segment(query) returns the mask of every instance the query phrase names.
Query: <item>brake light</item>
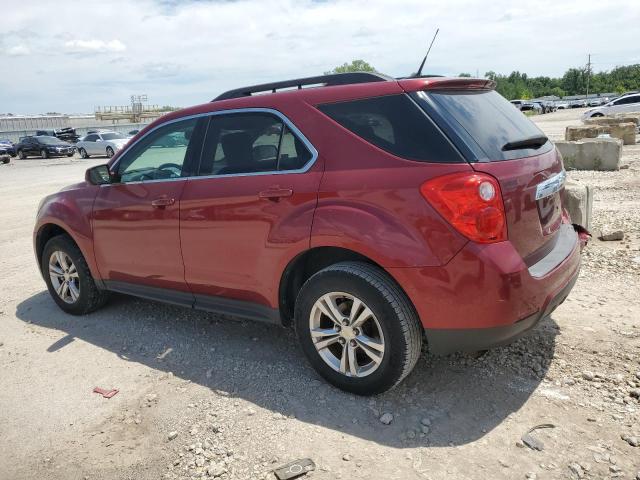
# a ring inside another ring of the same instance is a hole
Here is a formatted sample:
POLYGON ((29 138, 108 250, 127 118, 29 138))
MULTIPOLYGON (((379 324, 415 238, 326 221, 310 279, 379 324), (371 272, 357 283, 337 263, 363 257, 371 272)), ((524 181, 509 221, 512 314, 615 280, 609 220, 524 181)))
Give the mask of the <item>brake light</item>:
POLYGON ((507 233, 505 213, 499 185, 496 179, 488 175, 479 173, 457 173, 435 178, 427 181, 420 188, 421 194, 450 224, 466 237, 478 243, 492 243, 507 240, 507 233))

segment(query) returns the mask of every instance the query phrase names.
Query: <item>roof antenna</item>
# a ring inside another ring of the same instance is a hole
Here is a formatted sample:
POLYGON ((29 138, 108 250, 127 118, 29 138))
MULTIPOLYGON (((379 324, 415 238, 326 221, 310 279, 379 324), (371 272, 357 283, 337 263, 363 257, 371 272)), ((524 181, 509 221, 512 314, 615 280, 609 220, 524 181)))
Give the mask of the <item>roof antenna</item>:
POLYGON ((421 77, 422 70, 424 66, 429 54, 433 44, 439 32, 439 28, 437 28, 437 29, 432 40, 430 44, 427 52, 421 63, 419 68, 417 72, 412 77, 417 78, 421 77))

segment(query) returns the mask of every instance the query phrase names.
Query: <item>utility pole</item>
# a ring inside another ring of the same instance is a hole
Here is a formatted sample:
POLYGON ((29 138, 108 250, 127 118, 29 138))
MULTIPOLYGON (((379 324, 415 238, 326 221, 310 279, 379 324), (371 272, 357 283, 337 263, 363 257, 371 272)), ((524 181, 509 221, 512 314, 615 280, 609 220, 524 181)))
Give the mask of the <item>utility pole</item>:
POLYGON ((588 54, 587 73, 586 95, 587 100, 588 99, 589 91, 590 75, 591 67, 591 54, 588 54))

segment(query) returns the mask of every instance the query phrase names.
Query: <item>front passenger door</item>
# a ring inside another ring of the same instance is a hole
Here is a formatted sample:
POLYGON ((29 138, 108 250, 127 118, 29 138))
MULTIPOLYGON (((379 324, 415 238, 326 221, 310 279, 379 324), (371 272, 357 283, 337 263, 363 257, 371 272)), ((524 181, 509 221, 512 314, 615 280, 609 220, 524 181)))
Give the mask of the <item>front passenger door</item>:
POLYGON ((201 120, 194 118, 168 123, 152 131, 129 148, 111 168, 117 182, 101 186, 94 204, 93 219, 95 256, 101 276, 112 289, 126 292, 137 286, 137 294, 154 297, 148 288, 140 293, 139 286, 164 289, 174 290, 169 301, 173 299, 178 303, 190 303, 191 296, 185 282, 179 235, 179 216, 181 195, 192 163, 198 159, 201 147, 203 124, 201 120))

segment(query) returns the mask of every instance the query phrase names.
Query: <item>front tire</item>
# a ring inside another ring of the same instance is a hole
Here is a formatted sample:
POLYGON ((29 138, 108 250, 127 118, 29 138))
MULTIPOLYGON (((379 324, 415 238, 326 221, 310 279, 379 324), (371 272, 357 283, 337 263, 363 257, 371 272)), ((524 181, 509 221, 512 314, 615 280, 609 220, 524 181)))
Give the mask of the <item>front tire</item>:
POLYGON ((109 158, 113 157, 114 153, 114 151, 111 147, 107 147, 106 150, 106 154, 107 158, 109 158))
POLYGON ((80 148, 79 151, 80 156, 82 159, 86 159, 90 157, 89 156, 84 148, 80 148))
POLYGON ((403 380, 413 369, 420 355, 422 340, 422 327, 412 304, 392 278, 384 271, 374 266, 359 262, 342 262, 323 269, 307 280, 300 290, 296 301, 294 321, 298 338, 306 357, 317 372, 327 381, 340 389, 360 395, 375 395, 391 389, 403 380))
POLYGON ((26 156, 24 152, 21 149, 17 152, 19 159, 23 160, 26 159, 26 156))
POLYGON ((50 156, 49 155, 47 151, 48 150, 42 149, 40 153, 42 159, 46 159, 50 156))
POLYGON ((74 315, 81 315, 89 313, 103 306, 108 298, 107 292, 98 289, 93 279, 88 266, 78 246, 66 234, 51 238, 45 245, 41 260, 41 270, 51 296, 58 306, 67 313, 74 315))

